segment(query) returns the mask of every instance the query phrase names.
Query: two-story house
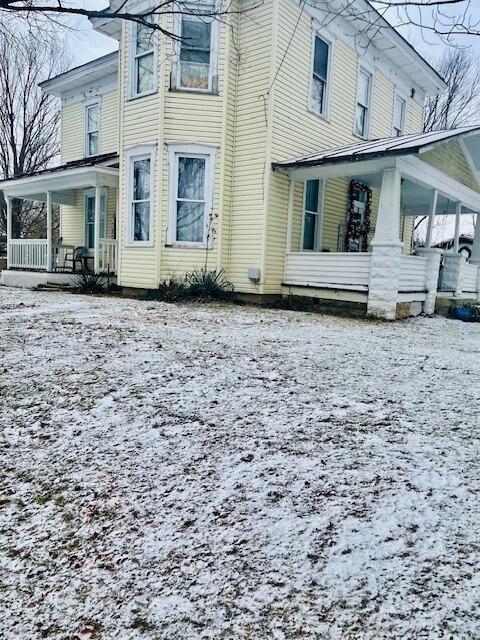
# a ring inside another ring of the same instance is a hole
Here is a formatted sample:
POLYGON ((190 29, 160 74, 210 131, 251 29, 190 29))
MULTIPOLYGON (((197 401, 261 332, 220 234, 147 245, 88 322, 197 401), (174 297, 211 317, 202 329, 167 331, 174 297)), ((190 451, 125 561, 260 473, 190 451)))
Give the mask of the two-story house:
MULTIPOLYGON (((218 20, 201 14, 210 8, 192 1, 192 14, 164 16, 165 26, 179 36, 178 40, 165 39, 147 27, 120 20, 95 19, 94 28, 118 41, 120 50, 42 83, 42 90, 61 99, 61 166, 0 184, 7 197, 46 201, 49 219, 47 239, 31 240, 9 238, 7 283, 29 282, 24 270, 62 271, 74 266, 116 273, 118 284, 126 289, 150 289, 207 262, 210 269, 223 269, 238 294, 264 299, 289 294, 357 304, 371 314, 392 319, 403 302, 408 311, 434 309, 440 254, 430 247, 435 214, 455 214, 458 228, 460 215, 480 211, 480 130, 472 127, 454 131, 421 134, 424 98, 444 91, 444 81, 404 38, 375 12, 365 0, 357 0, 360 17, 326 14, 321 2, 313 6, 299 0, 264 0, 261 4, 236 0, 231 15, 218 20), (429 238, 423 255, 411 256, 414 217, 429 214, 429 238), (61 204, 60 244, 51 242, 51 204, 61 204)), ((469 264, 451 259, 446 280, 449 292, 478 294, 479 231, 469 264)))

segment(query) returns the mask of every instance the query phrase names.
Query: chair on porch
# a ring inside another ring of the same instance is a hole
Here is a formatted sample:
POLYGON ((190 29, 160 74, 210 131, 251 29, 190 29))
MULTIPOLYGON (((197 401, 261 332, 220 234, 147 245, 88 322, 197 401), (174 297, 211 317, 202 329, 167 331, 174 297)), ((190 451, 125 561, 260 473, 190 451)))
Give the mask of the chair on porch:
POLYGON ((85 264, 85 258, 88 253, 88 248, 84 246, 75 247, 71 253, 66 253, 64 259, 64 269, 74 273, 78 270, 76 268, 77 264, 80 264, 80 271, 84 270, 85 264))

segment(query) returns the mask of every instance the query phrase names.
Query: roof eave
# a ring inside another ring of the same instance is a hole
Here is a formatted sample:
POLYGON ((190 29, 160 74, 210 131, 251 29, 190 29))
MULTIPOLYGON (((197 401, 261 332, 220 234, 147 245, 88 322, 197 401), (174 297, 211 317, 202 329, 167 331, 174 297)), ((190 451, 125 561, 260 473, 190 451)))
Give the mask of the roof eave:
POLYGON ((118 50, 77 67, 52 78, 40 82, 39 86, 44 93, 60 98, 62 94, 75 86, 81 86, 85 81, 94 71, 98 72, 104 70, 106 77, 118 72, 118 50))

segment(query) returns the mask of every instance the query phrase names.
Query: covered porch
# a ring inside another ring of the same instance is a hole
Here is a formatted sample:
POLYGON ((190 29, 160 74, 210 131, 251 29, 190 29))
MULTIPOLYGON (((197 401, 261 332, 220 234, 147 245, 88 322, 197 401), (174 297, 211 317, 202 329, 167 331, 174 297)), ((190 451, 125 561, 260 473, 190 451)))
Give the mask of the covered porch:
POLYGON ((44 272, 52 274, 68 274, 88 271, 113 275, 117 273, 117 257, 116 222, 118 179, 118 161, 114 153, 67 164, 60 167, 0 183, 7 204, 7 271, 19 271, 44 272), (13 238, 14 201, 40 202, 46 204, 46 238, 13 238), (58 238, 53 236, 53 205, 60 205, 60 227, 58 238))
POLYGON ((401 314, 434 313, 438 295, 480 300, 480 225, 477 224, 472 254, 468 262, 457 250, 462 216, 475 214, 480 211, 480 193, 475 189, 477 173, 476 160, 480 161, 480 128, 469 128, 460 130, 417 135, 355 144, 345 148, 274 164, 274 170, 289 174, 289 196, 287 226, 287 242, 283 287, 286 293, 324 299, 364 303, 368 315, 392 320, 401 314), (375 225, 371 230, 361 200, 344 213, 345 225, 339 236, 345 237, 343 250, 322 252, 322 240, 309 239, 308 232, 313 223, 309 220, 308 191, 311 180, 321 184, 343 177, 351 184, 373 190, 379 194, 375 225), (459 140, 476 180, 469 186, 429 163, 427 152, 452 140, 459 140), (412 253, 402 234, 401 220, 411 220, 424 215, 428 216, 428 228, 425 246, 412 253), (434 223, 437 215, 451 215, 455 221, 455 239, 453 247, 447 252, 432 247, 434 223), (304 201, 301 246, 293 247, 296 184, 303 183, 304 201))

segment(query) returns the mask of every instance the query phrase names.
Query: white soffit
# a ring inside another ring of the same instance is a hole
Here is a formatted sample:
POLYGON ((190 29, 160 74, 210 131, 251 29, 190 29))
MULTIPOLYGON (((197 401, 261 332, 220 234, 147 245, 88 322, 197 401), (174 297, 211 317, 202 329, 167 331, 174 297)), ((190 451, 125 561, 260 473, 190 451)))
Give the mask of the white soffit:
POLYGON ((118 74, 118 50, 102 57, 75 68, 48 80, 41 82, 39 86, 46 93, 60 98, 65 93, 85 85, 86 82, 91 83, 118 74))

